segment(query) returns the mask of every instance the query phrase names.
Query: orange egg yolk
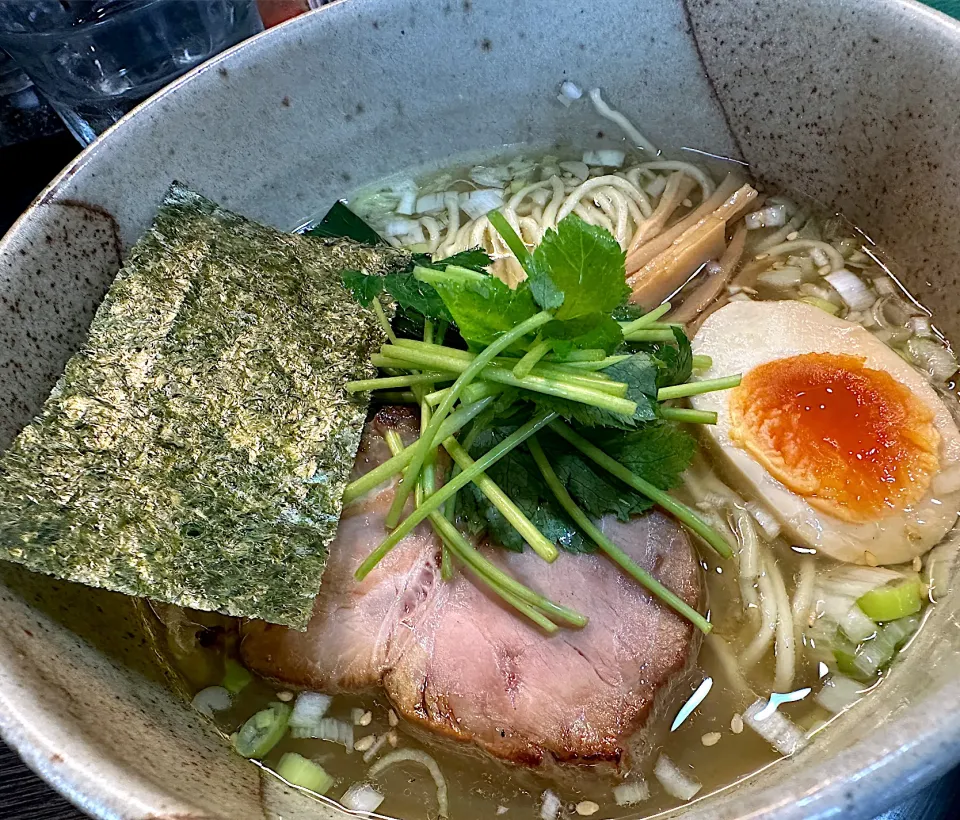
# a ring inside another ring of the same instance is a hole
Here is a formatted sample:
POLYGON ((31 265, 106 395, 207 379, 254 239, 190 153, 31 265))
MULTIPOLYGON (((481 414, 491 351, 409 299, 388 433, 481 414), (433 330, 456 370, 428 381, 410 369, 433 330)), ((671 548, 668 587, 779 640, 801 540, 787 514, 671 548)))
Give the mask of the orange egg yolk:
POLYGON ((871 521, 909 506, 924 495, 938 466, 939 434, 933 425, 933 410, 885 372, 864 367, 865 358, 850 355, 810 353, 768 362, 749 371, 730 396, 731 438, 761 463, 780 482, 816 508, 849 522, 871 521))

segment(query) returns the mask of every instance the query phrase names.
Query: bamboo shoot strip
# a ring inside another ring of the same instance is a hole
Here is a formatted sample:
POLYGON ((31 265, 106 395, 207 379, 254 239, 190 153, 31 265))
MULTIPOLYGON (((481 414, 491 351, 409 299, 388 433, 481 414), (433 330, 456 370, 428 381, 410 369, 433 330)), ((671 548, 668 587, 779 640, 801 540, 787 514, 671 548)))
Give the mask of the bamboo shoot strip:
POLYGON ((552 319, 552 314, 545 310, 519 324, 501 336, 483 350, 459 376, 435 412, 427 429, 421 432, 421 437, 415 445, 414 455, 404 472, 403 478, 397 486, 393 502, 386 518, 386 527, 395 527, 398 523, 407 499, 414 486, 422 466, 440 426, 451 411, 461 392, 486 366, 499 353, 529 333, 534 331, 552 319))
POLYGON ((681 522, 698 535, 723 558, 730 558, 732 554, 731 548, 719 533, 712 528, 690 508, 675 499, 667 493, 634 473, 585 439, 561 421, 557 420, 551 424, 551 429, 600 466, 676 517, 681 522))
POLYGON ((711 632, 712 626, 702 615, 635 562, 605 535, 576 504, 554 471, 536 437, 531 437, 527 444, 549 488, 553 492, 561 506, 572 519, 603 552, 627 574, 637 581, 655 596, 688 620, 705 634, 711 632))
MULTIPOLYGON (((547 539, 496 483, 487 474, 480 474, 473 482, 495 507, 523 538, 535 553, 549 563, 557 559, 558 551, 554 543, 547 539)), ((443 442, 443 446, 462 470, 469 468, 474 462, 468 453, 452 436, 443 442)))
MULTIPOLYGON (((401 471, 409 462, 413 455, 415 445, 411 445, 398 454, 347 485, 343 495, 343 505, 350 503, 401 471)), ((444 423, 435 439, 438 443, 451 436, 477 416, 493 402, 493 397, 488 397, 475 403, 459 407, 444 423)))
MULTIPOLYGON (((449 481, 393 530, 375 550, 368 555, 355 572, 355 577, 358 581, 364 579, 390 551, 398 543, 432 512, 440 508, 446 500, 452 496, 503 457, 541 429, 557 418, 557 414, 552 412, 541 412, 485 454, 471 466, 449 481)), ((424 442, 429 446, 432 437, 429 434, 407 449, 416 448, 424 442)))

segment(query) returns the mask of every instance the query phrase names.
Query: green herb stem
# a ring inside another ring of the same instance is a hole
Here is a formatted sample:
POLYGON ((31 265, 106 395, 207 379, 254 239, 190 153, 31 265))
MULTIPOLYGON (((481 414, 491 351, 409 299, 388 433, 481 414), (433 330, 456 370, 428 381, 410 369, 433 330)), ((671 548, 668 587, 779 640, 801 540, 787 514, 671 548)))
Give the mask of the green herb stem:
MULTIPOLYGON (((553 562, 558 557, 558 551, 554 543, 547 539, 499 486, 487 474, 480 474, 473 481, 485 496, 536 553, 547 562, 553 562)), ((443 446, 459 467, 464 471, 475 463, 468 453, 452 436, 443 441, 443 446)))
POLYGON ((603 358, 598 361, 584 361, 580 362, 574 361, 564 363, 570 368, 585 372, 601 371, 615 364, 628 360, 632 356, 629 354, 621 354, 603 358))
POLYGON ((404 471, 404 475, 397 487, 392 505, 386 517, 386 526, 391 528, 396 526, 402 514, 404 506, 440 426, 452 410, 462 391, 499 353, 552 319, 552 314, 546 311, 542 311, 517 325, 494 341, 478 355, 458 377, 436 410, 427 429, 421 433, 421 437, 415 445, 414 456, 404 471))
MULTIPOLYGON (((346 486, 342 500, 343 504, 347 505, 398 473, 410 462, 414 452, 414 445, 412 445, 346 486)), ((461 406, 445 420, 435 439, 437 443, 452 435, 475 418, 493 403, 493 398, 489 397, 472 404, 461 406)))
POLYGON ((532 436, 526 443, 549 488, 554 494, 561 506, 579 527, 596 543, 598 547, 626 573, 637 581, 655 596, 691 622, 705 634, 711 632, 712 626, 702 615, 635 562, 603 533, 577 505, 564 486, 550 464, 537 438, 532 436))
POLYGON ((717 423, 718 419, 717 413, 713 411, 704 411, 685 408, 667 407, 660 406, 659 411, 660 415, 663 419, 683 423, 704 424, 713 425, 717 423))
MULTIPOLYGON (((574 363, 541 361, 536 363, 532 371, 533 375, 563 379, 572 379, 581 384, 599 389, 607 389, 616 395, 614 385, 623 384, 614 382, 606 375, 599 373, 585 373, 574 363)), ((399 355, 397 348, 430 352, 439 356, 454 358, 470 364, 477 356, 467 351, 408 339, 399 339, 395 346, 386 346, 381 350, 382 354, 394 359, 399 355)), ((512 371, 520 360, 499 355, 489 365, 501 367, 512 371)))
POLYGON ((547 339, 535 343, 523 357, 517 362, 512 371, 513 375, 521 379, 529 375, 533 368, 552 348, 554 343, 553 340, 547 339))
POLYGON ((362 392, 424 384, 431 384, 437 381, 450 380, 450 373, 425 372, 416 374, 350 381, 345 385, 345 389, 351 393, 362 392))
POLYGON ((665 387, 658 390, 657 399, 661 401, 699 395, 711 392, 729 389, 736 387, 741 383, 742 376, 740 374, 727 377, 691 382, 665 387))
POLYGON ((682 523, 698 535, 720 555, 725 558, 730 558, 732 554, 730 547, 720 534, 712 528, 690 508, 675 499, 667 493, 634 473, 581 436, 561 421, 557 420, 550 425, 552 429, 582 453, 616 477, 672 514, 682 523))
POLYGON ((629 342, 673 342, 675 338, 672 330, 668 329, 641 329, 632 331, 628 334, 624 333, 624 339, 629 342))
POLYGON ((564 364, 568 364, 578 362, 598 362, 603 360, 606 355, 604 349, 595 349, 572 350, 565 356, 560 358, 555 354, 551 354, 546 357, 547 362, 551 362, 555 361, 564 364))
POLYGON ((395 342, 397 338, 393 330, 390 322, 385 313, 378 297, 374 297, 372 301, 373 309, 377 317, 378 321, 386 336, 391 342, 395 342))
MULTIPOLYGON (((355 578, 359 581, 363 580, 391 550, 401 540, 432 512, 440 508, 444 502, 532 435, 557 418, 557 414, 552 412, 541 412, 485 454, 470 467, 451 479, 402 522, 367 556, 355 572, 355 578)), ((427 434, 422 436, 417 443, 408 448, 416 451, 414 457, 421 451, 428 449, 434 437, 428 429, 427 434)), ((435 426, 436 414, 430 426, 435 426)))
MULTIPOLYGON (((626 391, 626 383, 608 381, 604 383, 596 382, 584 383, 574 377, 564 376, 560 378, 532 375, 519 379, 507 368, 491 365, 479 370, 479 378, 508 386, 548 394, 608 410, 613 413, 631 417, 636 409, 636 402, 609 393, 610 389, 626 391)), ((474 365, 457 358, 448 358, 424 350, 387 346, 383 349, 389 354, 384 358, 394 361, 406 358, 408 367, 428 367, 462 373, 474 365)), ((448 393, 444 401, 450 399, 448 393)))
POLYGON ((494 396, 499 394, 504 390, 501 386, 494 383, 479 380, 472 383, 461 393, 461 401, 465 403, 473 402, 489 396, 494 396))
POLYGON ((532 276, 534 267, 532 254, 519 236, 502 213, 497 210, 486 214, 490 222, 519 262, 528 276, 532 276))
POLYGON ((409 391, 384 391, 373 394, 371 398, 383 404, 415 404, 419 403, 413 392, 409 391))
POLYGON ((436 513, 437 519, 431 518, 442 537, 446 538, 457 558, 485 580, 493 588, 505 592, 524 604, 534 607, 552 618, 578 628, 586 626, 588 622, 587 617, 570 608, 554 602, 539 594, 517 581, 484 556, 469 543, 451 522, 436 513))
POLYGON ((624 336, 635 331, 648 327, 666 314, 671 308, 670 303, 666 302, 633 321, 620 323, 624 336))
POLYGON ((692 360, 692 365, 695 370, 704 370, 709 368, 712 366, 713 362, 711 357, 707 355, 693 355, 692 360))
MULTIPOLYGON (((448 540, 437 529, 434 524, 434 528, 442 542, 441 553, 441 578, 445 581, 453 580, 454 570, 448 540)), ((385 440, 393 456, 401 454, 405 448, 399 434, 396 430, 390 429, 385 432, 385 440)), ((432 483, 429 487, 425 469, 423 483, 418 486, 416 491, 417 499, 417 507, 421 504, 424 498, 429 496, 433 491, 432 483)), ((433 478, 432 473, 428 480, 432 482, 433 478)))

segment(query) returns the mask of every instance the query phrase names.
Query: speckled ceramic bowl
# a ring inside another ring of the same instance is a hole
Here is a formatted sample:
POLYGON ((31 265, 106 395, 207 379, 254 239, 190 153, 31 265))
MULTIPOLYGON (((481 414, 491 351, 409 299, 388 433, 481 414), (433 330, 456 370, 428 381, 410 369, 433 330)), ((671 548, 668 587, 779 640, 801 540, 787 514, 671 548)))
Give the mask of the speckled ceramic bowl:
MULTIPOLYGON (((838 206, 892 252, 909 287, 935 310, 938 324, 959 340, 960 235, 952 225, 960 192, 960 29, 946 18, 906 0, 598 0, 556 3, 509 0, 346 0, 275 29, 203 66, 137 110, 85 151, 38 200, 0 244, 0 447, 39 409, 67 357, 76 348, 125 251, 147 226, 166 187, 176 177, 241 213, 289 229, 322 211, 340 192, 396 169, 460 152, 522 142, 577 141, 603 130, 586 105, 564 109, 554 95, 563 78, 601 87, 661 145, 693 147, 743 157, 760 177, 838 206)), ((223 820, 341 816, 297 794, 265 794, 257 769, 233 756, 221 738, 165 686, 129 598, 62 584, 3 565, 0 569, 0 729, 33 768, 93 816, 134 820, 223 820)), ((933 621, 876 696, 850 711, 806 752, 683 810, 684 818, 872 816, 960 760, 960 639, 957 592, 936 608, 933 621)))

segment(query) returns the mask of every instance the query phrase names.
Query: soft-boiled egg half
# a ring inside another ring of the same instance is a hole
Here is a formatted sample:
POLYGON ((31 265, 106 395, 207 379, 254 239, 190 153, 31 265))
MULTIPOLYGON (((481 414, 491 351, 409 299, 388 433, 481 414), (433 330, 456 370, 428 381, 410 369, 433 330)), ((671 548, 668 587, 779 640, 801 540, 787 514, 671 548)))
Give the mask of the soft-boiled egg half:
POLYGON ((867 330, 805 303, 735 301, 709 316, 693 340, 694 353, 710 356, 713 364, 702 379, 743 373, 740 387, 691 398, 694 408, 717 412, 718 424, 703 427, 732 469, 732 479, 746 492, 767 503, 792 542, 846 562, 890 564, 911 560, 936 544, 954 524, 960 507, 960 434, 952 416, 925 378, 867 330))

